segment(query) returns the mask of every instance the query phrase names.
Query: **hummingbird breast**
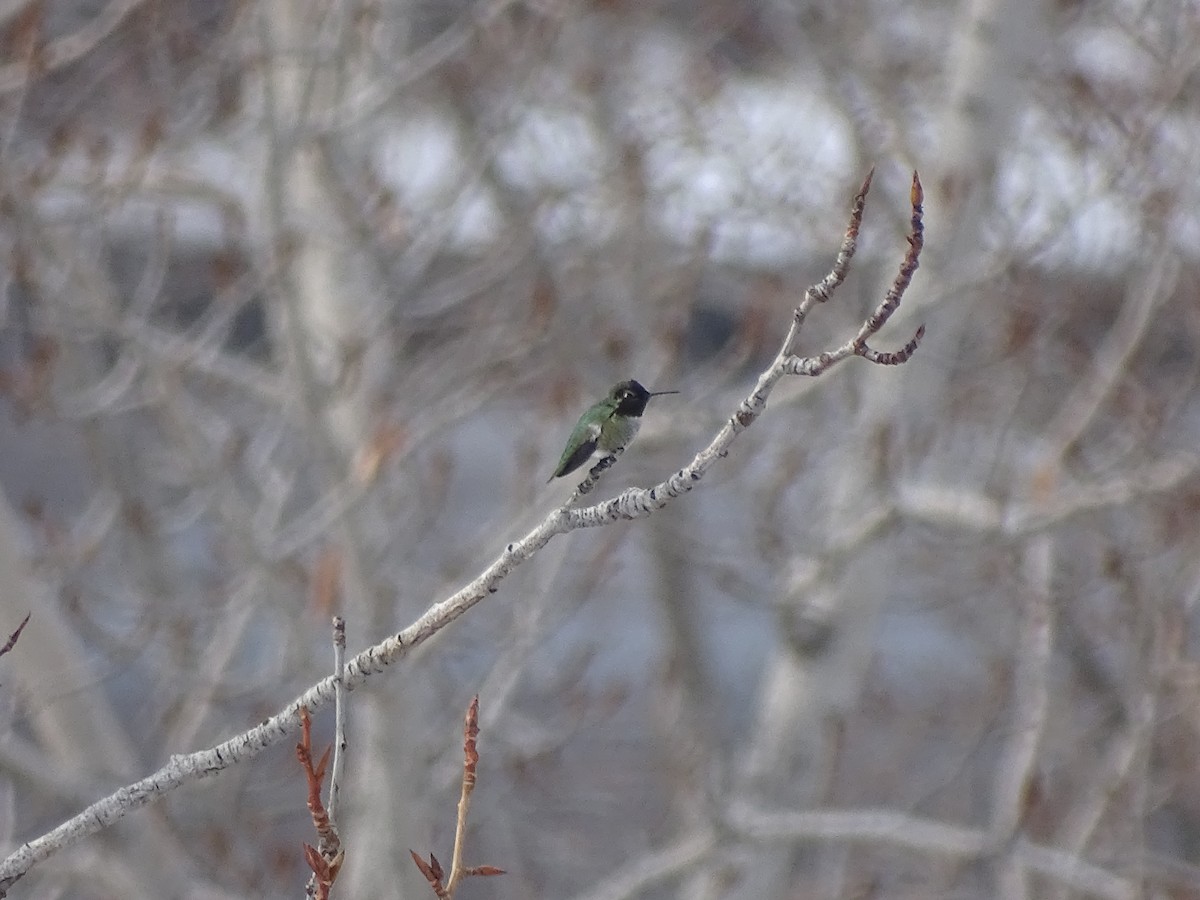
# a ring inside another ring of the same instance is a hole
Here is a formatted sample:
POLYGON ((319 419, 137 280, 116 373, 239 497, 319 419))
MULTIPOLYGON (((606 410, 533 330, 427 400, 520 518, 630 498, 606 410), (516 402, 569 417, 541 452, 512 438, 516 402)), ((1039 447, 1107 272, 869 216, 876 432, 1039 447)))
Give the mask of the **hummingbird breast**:
POLYGON ((597 443, 600 449, 610 453, 618 449, 626 447, 631 442, 638 432, 641 422, 640 417, 613 415, 608 418, 602 423, 601 430, 597 443))

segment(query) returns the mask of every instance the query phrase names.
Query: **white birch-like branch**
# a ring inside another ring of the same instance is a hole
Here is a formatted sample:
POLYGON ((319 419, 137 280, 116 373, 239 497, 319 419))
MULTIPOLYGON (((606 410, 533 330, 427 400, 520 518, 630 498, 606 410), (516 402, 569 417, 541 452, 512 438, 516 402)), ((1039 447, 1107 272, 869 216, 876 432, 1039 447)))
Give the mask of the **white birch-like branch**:
MULTIPOLYGON (((802 840, 844 841, 906 848, 923 853, 967 861, 988 859, 993 854, 991 836, 987 831, 909 815, 886 809, 787 811, 767 811, 736 803, 731 810, 729 824, 741 836, 761 840, 795 841, 802 840)), ((1117 900, 1131 900, 1139 894, 1137 885, 1069 852, 1036 844, 1019 837, 1010 851, 1022 866, 1089 895, 1117 900)))
POLYGON ((660 850, 650 852, 606 877, 598 888, 580 896, 577 900, 629 900, 640 895, 647 889, 700 866, 718 847, 717 835, 707 830, 701 830, 687 836, 660 850))
POLYGON ((40 837, 28 841, 0 863, 0 897, 35 864, 111 824, 187 782, 215 774, 232 765, 252 759, 268 747, 287 739, 299 729, 301 708, 312 714, 332 703, 339 690, 353 690, 404 657, 498 589, 501 582, 516 568, 530 559, 557 535, 650 515, 693 489, 717 461, 725 457, 735 440, 765 411, 768 398, 777 383, 787 374, 819 375, 853 355, 881 365, 899 365, 913 355, 924 333, 923 325, 901 350, 883 353, 866 344, 895 313, 917 267, 923 240, 923 191, 914 171, 911 195, 912 215, 909 248, 890 289, 853 336, 838 347, 814 357, 798 357, 791 352, 806 316, 816 304, 826 301, 844 279, 855 251, 871 175, 866 178, 853 203, 850 221, 833 268, 821 282, 809 289, 797 308, 779 354, 709 444, 686 465, 653 488, 630 488, 610 500, 580 509, 565 505, 552 511, 525 536, 509 545, 473 580, 451 596, 435 604, 402 631, 357 654, 345 666, 340 676, 330 675, 302 693, 261 724, 209 749, 173 757, 167 765, 145 778, 121 788, 40 837))
POLYGON ((1050 535, 1042 534, 1033 537, 1024 552, 1024 604, 1018 638, 1018 652, 1013 668, 1013 709, 1008 735, 996 764, 992 787, 989 839, 992 848, 998 855, 997 885, 999 895, 1017 900, 1028 895, 1025 858, 1017 852, 1016 844, 1023 831, 1022 824, 1031 785, 1036 778, 1037 751, 1043 737, 1049 706, 1049 672, 1053 643, 1054 620, 1051 605, 1051 589, 1055 560, 1055 545, 1050 535))
POLYGON ((1056 485, 1053 494, 1035 501, 1024 500, 1000 501, 969 487, 907 482, 899 484, 895 499, 895 512, 908 519, 947 529, 962 529, 1011 537, 1027 537, 1044 532, 1073 517, 1121 506, 1140 499, 1169 493, 1180 489, 1187 481, 1200 475, 1200 457, 1189 451, 1180 451, 1109 479, 1056 485))
POLYGON ((345 763, 345 754, 348 744, 346 733, 346 693, 343 678, 346 642, 345 631, 345 619, 341 616, 335 616, 333 620, 333 628, 335 691, 335 736, 329 787, 327 809, 331 822, 336 826, 340 803, 340 793, 345 763))
MULTIPOLYGON (((985 830, 918 817, 887 809, 825 809, 802 811, 771 811, 742 802, 732 804, 725 825, 733 835, 755 841, 781 842, 822 841, 907 849, 917 853, 965 862, 986 860, 991 853, 989 835, 985 830)), ((647 888, 696 870, 720 845, 714 832, 701 829, 662 849, 651 851, 605 879, 600 886, 577 900, 629 900, 642 894, 647 888)), ((1133 900, 1138 894, 1137 884, 1090 863, 1073 853, 1018 839, 1012 851, 1024 866, 1070 889, 1107 900, 1133 900)))

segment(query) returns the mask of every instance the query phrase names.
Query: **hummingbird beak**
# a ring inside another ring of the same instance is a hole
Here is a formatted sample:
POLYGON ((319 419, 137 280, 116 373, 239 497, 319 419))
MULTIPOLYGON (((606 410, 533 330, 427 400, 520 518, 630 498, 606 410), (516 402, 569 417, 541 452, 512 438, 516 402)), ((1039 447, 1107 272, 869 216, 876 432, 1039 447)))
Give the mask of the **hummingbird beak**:
POLYGON ((650 392, 650 396, 658 396, 672 394, 678 394, 681 392, 677 390, 669 390, 671 391, 650 392))

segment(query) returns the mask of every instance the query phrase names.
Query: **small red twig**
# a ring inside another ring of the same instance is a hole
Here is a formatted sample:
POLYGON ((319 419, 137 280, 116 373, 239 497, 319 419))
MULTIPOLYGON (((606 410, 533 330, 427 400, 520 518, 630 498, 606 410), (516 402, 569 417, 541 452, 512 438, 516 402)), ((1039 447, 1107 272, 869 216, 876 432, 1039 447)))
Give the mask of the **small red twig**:
POLYGON ((0 657, 12 650, 20 636, 23 630, 30 620, 31 616, 31 611, 25 617, 0 650, 0 657))
POLYGON ((466 828, 471 796, 477 780, 477 766, 480 757, 477 748, 479 699, 477 694, 469 706, 465 717, 464 728, 464 769, 458 811, 451 869, 448 880, 436 856, 431 853, 428 862, 410 849, 410 855, 440 900, 450 900, 463 878, 475 876, 491 876, 504 874, 505 870, 490 865, 466 866, 463 862, 466 828))
POLYGON ((319 838, 318 847, 307 844, 303 844, 305 859, 313 873, 309 886, 309 894, 319 900, 328 900, 332 886, 337 877, 344 858, 344 852, 336 829, 329 817, 321 798, 322 785, 332 748, 327 748, 317 764, 313 766, 311 738, 311 720, 306 708, 300 708, 301 739, 296 748, 296 755, 306 775, 308 790, 307 806, 310 812, 319 838))
POLYGON ((414 862, 430 884, 435 893, 440 900, 446 900, 450 897, 443 882, 444 872, 436 856, 431 853, 428 863, 414 851, 410 850, 410 855, 414 862))

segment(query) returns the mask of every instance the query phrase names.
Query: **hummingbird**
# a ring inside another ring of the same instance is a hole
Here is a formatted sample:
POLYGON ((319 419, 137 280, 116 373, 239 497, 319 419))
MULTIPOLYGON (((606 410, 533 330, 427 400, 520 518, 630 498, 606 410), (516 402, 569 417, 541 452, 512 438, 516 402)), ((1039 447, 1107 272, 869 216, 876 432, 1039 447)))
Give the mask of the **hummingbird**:
POLYGON ((547 481, 563 476, 579 468, 598 450, 608 454, 620 452, 633 440, 641 425, 641 417, 651 397, 667 394, 678 394, 678 391, 651 392, 635 380, 627 380, 614 385, 605 397, 586 410, 573 429, 554 472, 547 481))

